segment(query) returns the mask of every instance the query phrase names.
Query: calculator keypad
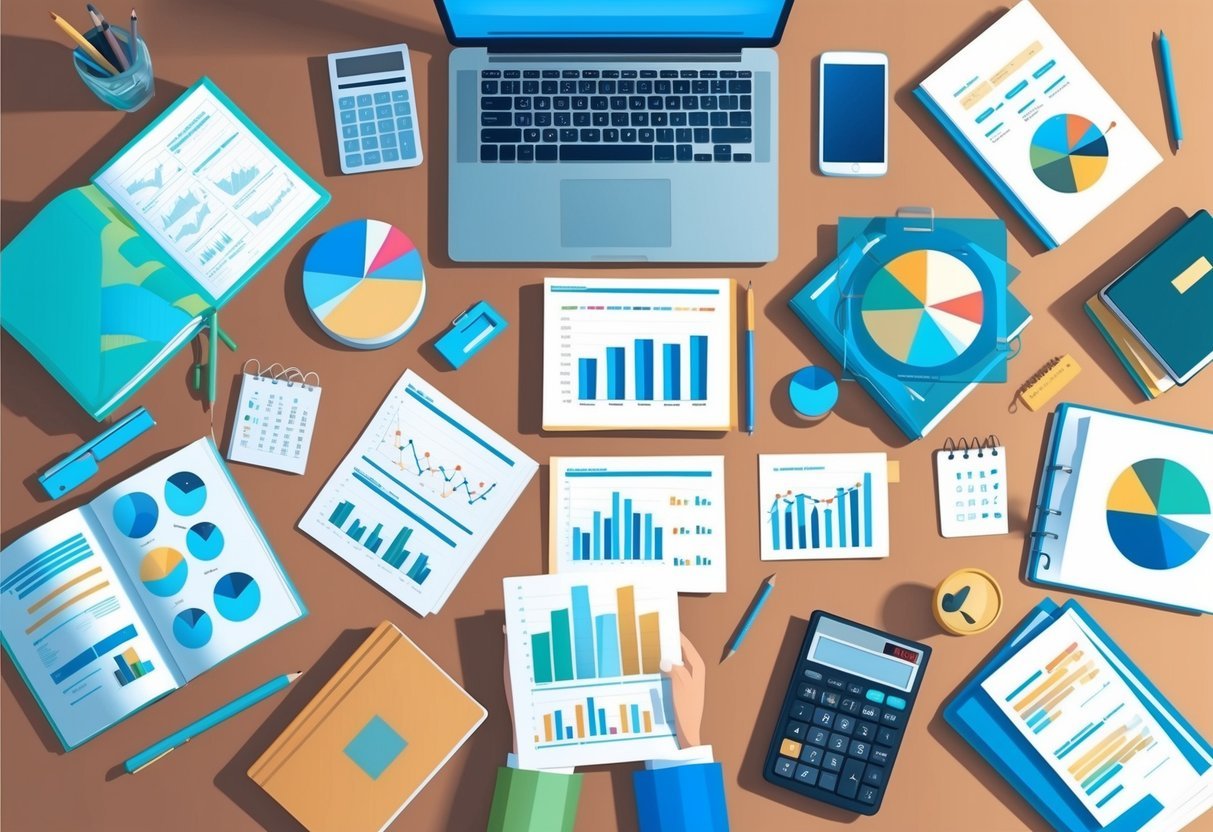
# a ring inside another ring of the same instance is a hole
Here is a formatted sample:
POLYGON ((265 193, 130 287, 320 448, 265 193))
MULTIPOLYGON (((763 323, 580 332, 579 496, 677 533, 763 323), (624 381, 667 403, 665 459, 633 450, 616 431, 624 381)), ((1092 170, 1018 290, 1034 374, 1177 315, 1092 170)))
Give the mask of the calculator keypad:
POLYGON ((344 167, 351 169, 408 161, 417 156, 416 135, 411 101, 407 89, 402 87, 355 95, 342 95, 337 99, 342 141, 344 167))

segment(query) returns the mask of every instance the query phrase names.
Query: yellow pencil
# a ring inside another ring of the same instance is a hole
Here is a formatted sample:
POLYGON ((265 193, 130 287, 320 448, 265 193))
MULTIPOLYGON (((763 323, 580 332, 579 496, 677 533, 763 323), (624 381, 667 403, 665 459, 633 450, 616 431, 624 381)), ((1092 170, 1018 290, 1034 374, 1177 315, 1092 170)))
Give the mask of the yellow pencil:
POLYGON ((118 70, 80 33, 69 23, 57 14, 50 12, 51 18, 62 31, 78 44, 85 54, 112 75, 118 74, 118 70))

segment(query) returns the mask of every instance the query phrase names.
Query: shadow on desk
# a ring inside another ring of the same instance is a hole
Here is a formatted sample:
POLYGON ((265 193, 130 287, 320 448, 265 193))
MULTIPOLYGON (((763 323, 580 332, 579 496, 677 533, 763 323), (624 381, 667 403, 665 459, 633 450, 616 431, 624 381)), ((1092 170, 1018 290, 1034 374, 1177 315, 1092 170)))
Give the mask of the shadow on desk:
MULTIPOLYGON (((38 112, 115 111, 88 90, 73 67, 72 48, 65 40, 39 39, 13 35, 2 35, 0 39, 0 109, 3 113, 38 112)), ((172 86, 158 79, 156 83, 158 94, 162 84, 172 86)))
POLYGON ((509 710, 506 706, 503 668, 506 643, 503 630, 505 621, 504 610, 492 610, 483 614, 456 619, 455 628, 461 667, 461 683, 465 690, 490 713, 485 721, 472 735, 458 754, 462 764, 458 776, 461 781, 476 784, 474 788, 451 790, 455 797, 447 813, 449 829, 483 829, 489 815, 498 768, 506 764, 506 753, 513 748, 513 730, 509 710))

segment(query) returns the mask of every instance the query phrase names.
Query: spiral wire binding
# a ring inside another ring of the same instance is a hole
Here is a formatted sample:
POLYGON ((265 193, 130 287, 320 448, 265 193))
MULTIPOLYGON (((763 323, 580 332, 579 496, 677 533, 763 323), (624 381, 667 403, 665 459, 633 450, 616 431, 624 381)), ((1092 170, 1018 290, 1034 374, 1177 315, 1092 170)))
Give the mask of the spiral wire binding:
MULTIPOLYGON (((1008 410, 1011 414, 1017 412, 1019 399, 1031 388, 1046 377, 1048 373, 1060 364, 1064 357, 1059 355, 1050 360, 1017 389, 1008 410)), ((1018 354, 1019 346, 1009 358, 1008 360, 1018 354)), ((1018 335, 1014 341, 1020 342, 1018 335)))

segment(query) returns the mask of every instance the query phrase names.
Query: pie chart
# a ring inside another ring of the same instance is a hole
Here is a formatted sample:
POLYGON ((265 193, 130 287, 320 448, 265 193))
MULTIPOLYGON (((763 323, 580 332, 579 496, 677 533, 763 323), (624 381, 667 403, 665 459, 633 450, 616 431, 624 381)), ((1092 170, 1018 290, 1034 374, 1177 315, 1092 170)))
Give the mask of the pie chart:
POLYGON ((177 594, 184 587, 188 574, 188 567, 184 556, 178 551, 170 547, 159 547, 148 552, 142 560, 140 570, 140 580, 149 592, 160 597, 170 597, 177 594))
POLYGON ((182 471, 168 477, 165 487, 165 502, 172 511, 181 516, 190 516, 201 510, 206 501, 207 496, 205 483, 197 474, 187 471, 182 471))
POLYGON ((132 492, 121 497, 115 502, 112 513, 114 523, 121 533, 132 538, 142 538, 149 534, 154 528, 158 520, 159 508, 154 498, 143 492, 132 492))
POLYGON ((200 560, 209 561, 217 557, 223 551, 224 539, 222 532, 215 524, 208 522, 200 522, 190 527, 186 535, 186 542, 189 552, 200 560))
POLYGON ((898 362, 917 368, 937 367, 953 361, 970 347, 980 332, 984 311, 982 287, 972 269, 956 256, 942 251, 924 249, 902 253, 877 270, 867 285, 860 306, 861 316, 868 333, 878 347, 898 362))
POLYGON ((213 624, 210 616, 203 610, 196 608, 190 608, 181 612, 174 618, 172 628, 174 636, 184 647, 194 649, 200 648, 208 643, 213 633, 213 624))
POLYGON ((257 611, 261 599, 259 586, 251 576, 241 572, 234 572, 220 578, 215 586, 214 597, 216 608, 223 617, 232 621, 243 621, 249 618, 257 611))
POLYGON ((414 324, 422 309, 426 289, 421 255, 409 237, 397 228, 378 220, 362 219, 338 226, 320 237, 307 255, 304 266, 303 286, 307 304, 317 322, 334 339, 348 346, 367 349, 383 347, 401 338, 414 324))
POLYGON ((1156 570, 1172 569, 1187 563, 1203 548, 1211 533, 1198 527, 1211 528, 1210 500, 1200 481, 1189 469, 1171 459, 1151 458, 1138 461, 1122 471, 1111 487, 1106 503, 1109 534, 1117 548, 1129 561, 1144 568, 1156 570))
POLYGON ((1050 189, 1063 193, 1077 193, 1089 188, 1099 180, 1108 165, 1108 146, 1104 131, 1084 117, 1072 114, 1058 114, 1047 119, 1037 128, 1031 140, 1029 151, 1030 164, 1037 178, 1050 189))

